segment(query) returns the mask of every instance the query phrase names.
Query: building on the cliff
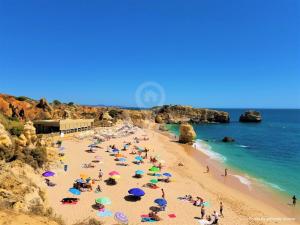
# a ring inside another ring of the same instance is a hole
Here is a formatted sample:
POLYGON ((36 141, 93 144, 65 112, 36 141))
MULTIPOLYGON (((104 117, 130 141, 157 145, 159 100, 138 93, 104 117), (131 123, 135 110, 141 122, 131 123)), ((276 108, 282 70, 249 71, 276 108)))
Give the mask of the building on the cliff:
POLYGON ((83 131, 88 130, 92 128, 94 123, 94 119, 64 119, 62 120, 38 120, 34 121, 34 125, 36 129, 37 133, 59 133, 57 132, 64 133, 70 133, 83 131))

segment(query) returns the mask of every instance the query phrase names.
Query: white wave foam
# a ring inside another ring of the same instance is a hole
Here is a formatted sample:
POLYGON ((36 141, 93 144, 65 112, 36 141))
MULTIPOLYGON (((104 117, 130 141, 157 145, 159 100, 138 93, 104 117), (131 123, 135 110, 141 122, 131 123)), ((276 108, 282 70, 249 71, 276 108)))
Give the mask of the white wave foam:
POLYGON ((250 189, 251 185, 251 181, 245 177, 244 176, 236 175, 232 175, 237 178, 240 182, 241 183, 249 187, 250 189))
POLYGON ((220 161, 224 162, 225 160, 226 162, 226 157, 218 153, 211 150, 211 146, 208 145, 208 144, 201 140, 196 140, 196 141, 193 145, 194 148, 200 151, 208 156, 209 156, 209 158, 220 161))
POLYGON ((258 181, 259 182, 263 184, 264 185, 269 186, 280 191, 285 192, 286 190, 282 188, 278 185, 270 182, 268 182, 262 179, 257 179, 258 181))
POLYGON ((249 148, 251 146, 243 145, 238 145, 239 147, 244 148, 249 148))

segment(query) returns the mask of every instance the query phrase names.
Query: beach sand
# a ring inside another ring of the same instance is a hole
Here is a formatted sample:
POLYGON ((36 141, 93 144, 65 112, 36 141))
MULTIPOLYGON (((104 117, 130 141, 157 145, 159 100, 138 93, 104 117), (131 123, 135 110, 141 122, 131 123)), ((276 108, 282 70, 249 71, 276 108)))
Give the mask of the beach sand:
MULTIPOLYGON (((206 168, 198 162, 199 158, 194 157, 193 149, 189 146, 179 144, 169 136, 158 132, 155 128, 139 130, 136 134, 125 137, 113 139, 100 144, 100 148, 94 153, 85 152, 92 140, 86 139, 81 140, 69 139, 62 141, 65 148, 65 162, 69 168, 65 173, 62 168, 52 170, 57 174, 50 180, 57 184, 55 187, 46 187, 50 205, 56 214, 61 216, 68 225, 85 219, 89 217, 93 217, 108 224, 117 224, 113 217, 102 218, 97 216, 97 210, 92 208, 96 198, 103 197, 109 197, 113 203, 105 207, 110 211, 115 212, 119 211, 123 212, 128 216, 129 224, 141 224, 141 215, 149 213, 150 207, 155 206, 154 199, 161 198, 161 187, 165 190, 166 198, 168 205, 165 211, 158 214, 163 220, 156 223, 167 225, 172 224, 200 224, 195 217, 200 217, 200 208, 194 206, 190 203, 177 199, 190 193, 193 197, 200 196, 211 205, 205 209, 207 215, 219 210, 219 202, 222 201, 224 206, 224 217, 220 219, 219 224, 230 225, 235 224, 240 225, 253 224, 284 224, 291 225, 299 223, 290 219, 282 212, 261 199, 256 199, 236 188, 234 182, 226 181, 227 178, 216 179, 214 175, 205 173, 206 168), (150 149, 148 156, 160 155, 160 158, 166 161, 166 165, 161 172, 168 172, 173 175, 172 182, 168 183, 159 182, 156 190, 141 186, 150 181, 154 177, 145 175, 140 179, 133 178, 135 171, 140 169, 146 172, 152 166, 147 159, 143 165, 136 165, 131 163, 134 159, 134 155, 129 154, 134 145, 134 137, 142 137, 145 133, 151 140, 139 142, 138 146, 150 149), (79 203, 75 205, 63 205, 59 202, 65 197, 75 197, 67 190, 73 186, 74 180, 78 179, 81 174, 86 174, 93 178, 97 178, 100 167, 104 174, 104 180, 109 177, 108 172, 115 170, 121 173, 121 177, 116 186, 108 186, 103 181, 95 183, 94 189, 99 183, 102 189, 101 193, 87 192, 81 193, 79 203), (120 152, 128 157, 129 167, 118 166, 111 155, 106 150, 109 145, 116 145, 120 150, 126 142, 132 142, 132 146, 125 152, 120 152), (134 202, 125 201, 124 197, 128 195, 128 190, 135 187, 142 188, 146 194, 140 201, 134 202), (82 164, 91 162, 96 156, 100 156, 103 163, 97 164, 95 168, 82 168, 82 164), (175 214, 177 218, 169 218, 167 214, 175 214), (177 166, 180 161, 185 166, 177 166)), ((291 211, 289 216, 296 217, 296 212, 289 206, 291 211)))

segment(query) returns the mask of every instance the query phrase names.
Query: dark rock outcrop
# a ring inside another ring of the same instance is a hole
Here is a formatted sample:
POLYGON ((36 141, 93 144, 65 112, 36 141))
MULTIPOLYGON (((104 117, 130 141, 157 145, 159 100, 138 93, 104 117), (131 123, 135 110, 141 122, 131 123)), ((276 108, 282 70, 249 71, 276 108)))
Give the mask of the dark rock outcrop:
POLYGON ((261 122, 262 120, 262 118, 260 112, 256 111, 246 111, 245 113, 240 116, 239 121, 242 122, 261 122))
POLYGON ((222 142, 234 142, 235 140, 231 137, 225 136, 222 140, 222 142))
POLYGON ((158 107, 154 108, 153 110, 156 116, 155 117, 155 121, 158 123, 176 123, 178 124, 186 122, 197 123, 228 123, 230 120, 229 115, 227 112, 215 110, 195 108, 189 107, 191 106, 169 105, 164 105, 166 106, 158 107))
POLYGON ((38 105, 37 103, 36 107, 41 109, 45 112, 52 112, 53 110, 52 108, 45 98, 41 98, 43 99, 40 99, 38 105))

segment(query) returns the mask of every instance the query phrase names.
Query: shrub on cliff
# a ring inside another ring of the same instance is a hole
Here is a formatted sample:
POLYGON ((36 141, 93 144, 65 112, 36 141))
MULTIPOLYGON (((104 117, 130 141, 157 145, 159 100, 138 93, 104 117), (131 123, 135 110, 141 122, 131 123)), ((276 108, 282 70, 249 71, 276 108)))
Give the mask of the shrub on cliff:
POLYGON ((35 169, 40 168, 47 162, 47 153, 45 148, 44 147, 28 148, 28 147, 21 151, 17 152, 17 156, 16 158, 31 166, 35 169))
POLYGON ((62 104, 61 103, 59 100, 54 100, 53 103, 53 105, 57 106, 62 104))

